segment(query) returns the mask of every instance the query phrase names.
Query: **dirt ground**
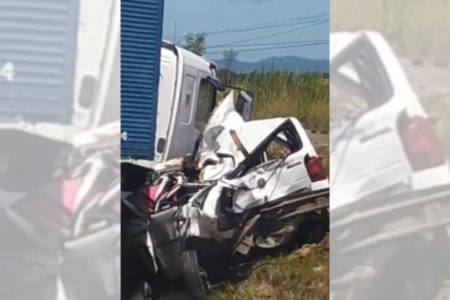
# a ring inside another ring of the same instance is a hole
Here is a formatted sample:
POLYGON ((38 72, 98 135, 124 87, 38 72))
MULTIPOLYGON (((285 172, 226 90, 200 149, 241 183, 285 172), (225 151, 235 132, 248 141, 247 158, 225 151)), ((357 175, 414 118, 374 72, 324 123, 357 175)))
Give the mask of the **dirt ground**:
POLYGON ((316 131, 306 130, 308 136, 315 147, 317 146, 321 147, 326 146, 329 144, 329 134, 327 134, 321 133, 316 131))

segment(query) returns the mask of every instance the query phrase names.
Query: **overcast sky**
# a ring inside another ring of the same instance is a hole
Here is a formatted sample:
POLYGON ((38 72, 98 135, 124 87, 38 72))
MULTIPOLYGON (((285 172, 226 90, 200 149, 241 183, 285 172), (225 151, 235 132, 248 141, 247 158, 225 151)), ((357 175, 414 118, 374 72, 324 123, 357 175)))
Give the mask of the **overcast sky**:
POLYGON ((247 61, 255 61, 272 56, 280 56, 289 55, 302 57, 328 59, 328 51, 329 23, 328 21, 329 5, 328 0, 165 0, 164 38, 173 41, 175 36, 177 41, 183 41, 183 36, 189 33, 228 31, 207 35, 207 45, 214 47, 207 49, 209 58, 221 58, 223 50, 233 48, 241 51, 237 59, 247 61), (315 46, 298 46, 302 42, 311 43, 315 46), (248 51, 257 49, 259 51, 248 51))

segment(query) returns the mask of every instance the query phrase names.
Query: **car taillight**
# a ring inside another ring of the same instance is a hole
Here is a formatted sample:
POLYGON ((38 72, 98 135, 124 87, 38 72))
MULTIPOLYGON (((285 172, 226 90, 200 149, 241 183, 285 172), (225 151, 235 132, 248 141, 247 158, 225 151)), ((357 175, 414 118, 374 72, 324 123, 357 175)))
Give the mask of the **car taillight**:
POLYGON ((327 177, 325 169, 319 157, 306 155, 305 160, 305 165, 310 178, 312 182, 320 181, 321 180, 325 180, 327 177))
POLYGON ((400 132, 402 139, 404 148, 413 169, 416 171, 438 166, 445 163, 445 156, 441 144, 430 120, 422 117, 414 117, 406 120, 400 128, 400 132))
POLYGON ((62 182, 62 197, 63 205, 71 212, 75 212, 77 204, 77 197, 82 183, 82 179, 76 179, 74 180, 67 180, 62 182))

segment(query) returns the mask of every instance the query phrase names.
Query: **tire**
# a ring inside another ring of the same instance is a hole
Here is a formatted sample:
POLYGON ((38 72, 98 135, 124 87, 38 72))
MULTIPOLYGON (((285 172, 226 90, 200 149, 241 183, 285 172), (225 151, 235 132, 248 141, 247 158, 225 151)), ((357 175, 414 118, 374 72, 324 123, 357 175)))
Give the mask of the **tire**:
POLYGON ((203 277, 199 266, 198 259, 196 251, 187 251, 182 254, 181 258, 183 266, 184 275, 184 279, 186 287, 190 295, 196 300, 201 300, 206 298, 207 294, 207 289, 206 278, 203 277))

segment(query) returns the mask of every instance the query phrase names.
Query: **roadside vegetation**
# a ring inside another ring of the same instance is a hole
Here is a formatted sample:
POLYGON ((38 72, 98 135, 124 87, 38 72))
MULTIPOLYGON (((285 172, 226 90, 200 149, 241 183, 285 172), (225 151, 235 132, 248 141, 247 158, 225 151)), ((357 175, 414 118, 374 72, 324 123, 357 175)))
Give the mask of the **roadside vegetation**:
POLYGON ((253 118, 256 119, 292 116, 298 118, 304 127, 313 132, 328 133, 329 125, 329 81, 326 75, 322 74, 298 74, 281 71, 277 71, 265 73, 235 74, 223 70, 219 75, 223 81, 250 91, 254 92, 253 118))
MULTIPOLYGON (((229 71, 232 65, 237 59, 239 55, 239 51, 232 49, 228 49, 223 52, 223 56, 228 65, 227 70, 221 70, 218 75, 223 82, 254 92, 253 118, 256 119, 293 116, 299 119, 304 127, 313 132, 328 133, 329 127, 329 83, 328 74, 300 74, 283 71, 254 72, 249 74, 237 74, 229 71)), ((189 50, 202 55, 207 51, 207 40, 204 33, 190 33, 185 36, 185 40, 182 46, 189 50)))
POLYGON ((254 266, 253 270, 248 280, 242 282, 235 285, 229 285, 220 293, 211 297, 210 300, 257 300, 261 299, 268 300, 293 300, 297 299, 308 300, 321 300, 329 298, 329 242, 327 237, 320 244, 314 245, 305 245, 298 250, 287 256, 282 256, 268 259, 254 266))

